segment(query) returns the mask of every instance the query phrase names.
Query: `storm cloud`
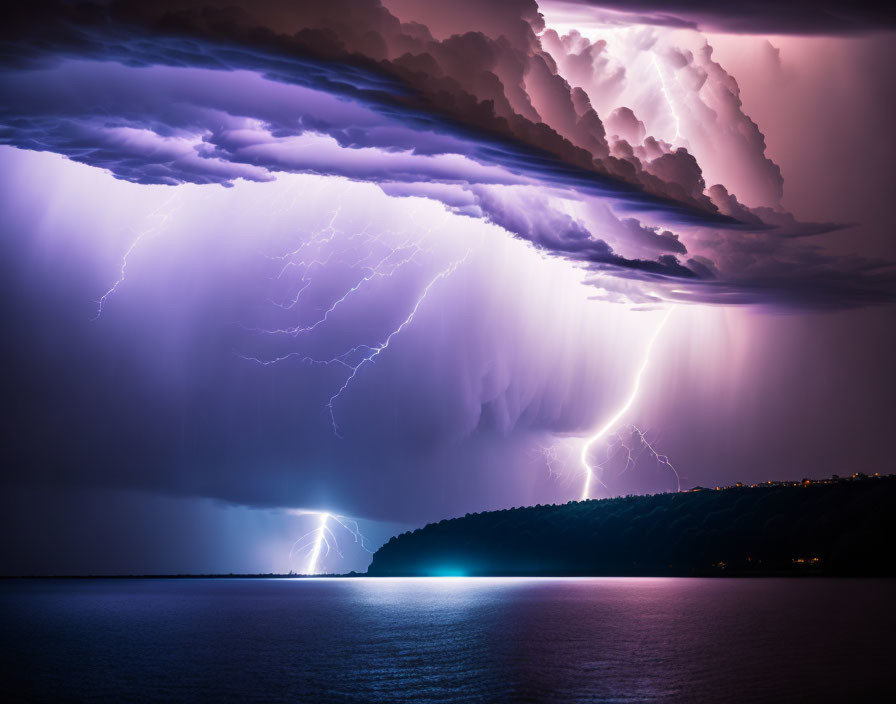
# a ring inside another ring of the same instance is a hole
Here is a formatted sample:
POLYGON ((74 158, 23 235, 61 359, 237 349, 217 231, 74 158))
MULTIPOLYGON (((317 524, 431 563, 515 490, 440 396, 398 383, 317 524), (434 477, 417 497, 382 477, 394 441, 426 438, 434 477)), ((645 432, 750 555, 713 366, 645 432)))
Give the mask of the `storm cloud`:
MULTIPOLYGON (((622 272, 625 277, 699 278, 679 257, 694 229, 718 231, 728 253, 737 241, 723 232, 775 231, 764 238, 770 258, 777 242, 789 261, 797 256, 785 241, 796 233, 819 234, 841 228, 839 224, 801 223, 780 210, 781 178, 754 123, 743 113, 730 77, 711 58, 711 47, 696 52, 667 45, 663 60, 695 102, 689 113, 702 128, 719 121, 719 132, 691 136, 698 153, 742 166, 735 170, 714 168, 756 205, 749 209, 724 185, 707 186, 700 163, 687 149, 647 135, 642 121, 625 105, 609 113, 610 137, 591 100, 604 101, 593 72, 576 88, 559 72, 572 51, 590 53, 546 31, 534 4, 498 5, 488 31, 435 37, 421 22, 402 22, 373 0, 348 0, 325 7, 272 2, 244 6, 174 1, 149 7, 124 1, 92 6, 43 6, 17 12, 6 25, 0 141, 22 148, 48 150, 109 171, 119 178, 143 184, 230 184, 236 179, 266 181, 279 172, 324 174, 371 181, 398 194, 397 183, 419 193, 421 184, 443 184, 455 194, 445 205, 456 209, 457 187, 470 193, 465 214, 481 215, 548 251, 622 272), (611 235, 589 229, 588 219, 549 211, 548 196, 539 196, 545 220, 538 228, 510 211, 531 196, 532 186, 554 189, 553 201, 605 202, 585 209, 615 211, 611 235), (364 31, 340 18, 367 15, 364 31)), ((831 258, 833 278, 842 278, 844 264, 855 285, 857 303, 887 296, 881 276, 831 258)), ((789 289, 763 279, 744 282, 753 299, 757 290, 789 289)), ((700 251, 725 278, 730 273, 709 248, 700 251)), ((656 53, 656 37, 643 36, 643 47, 656 53)), ((435 12, 432 19, 437 36, 445 19, 435 12)), ((712 301, 718 288, 708 286, 701 300, 712 301)), ((823 274, 811 283, 824 286, 823 274)), ((838 296, 850 293, 836 284, 838 296)), ((738 286, 732 276, 725 289, 738 286)))
MULTIPOLYGON (((870 96, 884 95, 885 46, 866 64, 842 62, 845 79, 778 38, 759 38, 762 61, 731 66, 724 39, 705 31, 833 33, 829 4, 812 13, 806 6, 734 5, 724 12, 702 3, 567 4, 503 1, 334 0, 328 3, 167 0, 163 2, 28 3, 6 11, 0 30, 0 304, 11 342, 2 348, 4 482, 32 502, 46 489, 56 506, 71 492, 79 506, 96 507, 109 495, 152 495, 152 507, 213 500, 207 514, 244 516, 245 511, 318 510, 409 524, 490 508, 568 500, 580 495, 581 441, 619 409, 659 321, 668 318, 630 413, 605 453, 638 447, 644 471, 669 480, 668 461, 681 471, 682 486, 840 472, 847 461, 878 467, 891 455, 885 433, 892 423, 892 305, 896 281, 885 206, 893 145, 880 109, 870 122, 865 102, 844 98, 844 80, 870 96), (804 184, 815 177, 837 185, 822 198, 804 184)), ((841 26, 843 52, 854 52, 880 18, 858 7, 841 26)), ((623 460, 614 492, 651 490, 623 460)))

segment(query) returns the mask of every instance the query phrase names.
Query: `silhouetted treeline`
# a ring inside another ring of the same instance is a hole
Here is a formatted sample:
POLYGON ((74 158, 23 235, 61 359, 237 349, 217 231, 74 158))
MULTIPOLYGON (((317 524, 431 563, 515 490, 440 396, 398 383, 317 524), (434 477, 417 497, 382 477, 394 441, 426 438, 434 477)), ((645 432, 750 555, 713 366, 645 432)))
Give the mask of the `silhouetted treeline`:
POLYGON ((494 511, 445 520, 393 538, 375 553, 368 575, 560 575, 579 576, 803 574, 896 576, 896 476, 876 478, 706 490, 577 502, 494 511))

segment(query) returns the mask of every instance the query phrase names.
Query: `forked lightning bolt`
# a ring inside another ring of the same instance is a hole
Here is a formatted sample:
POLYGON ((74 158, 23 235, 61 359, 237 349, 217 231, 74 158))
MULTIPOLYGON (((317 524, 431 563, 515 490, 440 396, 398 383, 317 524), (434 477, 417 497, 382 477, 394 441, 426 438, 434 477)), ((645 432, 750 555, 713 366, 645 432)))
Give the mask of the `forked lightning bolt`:
MULTIPOLYGON (((413 308, 406 318, 378 345, 368 348, 368 354, 362 356, 356 364, 346 364, 352 370, 342 386, 329 399, 327 405, 330 415, 333 432, 337 437, 341 437, 335 417, 333 404, 348 387, 366 365, 373 364, 378 356, 386 350, 393 339, 412 323, 424 301, 432 288, 437 282, 453 273, 467 257, 453 263, 438 273, 427 285, 419 296, 413 308)), ((357 346, 348 352, 350 353, 359 349, 357 346)))
POLYGON ((596 469, 602 469, 617 456, 625 460, 625 467, 619 472, 619 476, 634 468, 645 451, 657 464, 664 466, 672 472, 676 479, 676 491, 681 491, 681 483, 679 474, 667 456, 659 454, 647 439, 645 434, 636 425, 628 426, 630 441, 626 440, 621 432, 612 433, 617 442, 607 448, 607 461, 595 466, 596 469))
POLYGON ((342 558, 342 553, 336 536, 330 525, 331 520, 352 535, 356 544, 362 549, 368 553, 372 552, 365 537, 360 531, 357 521, 338 515, 326 512, 304 511, 294 511, 300 515, 311 515, 320 516, 319 525, 295 541, 289 553, 289 559, 290 565, 296 557, 306 557, 303 574, 312 575, 322 573, 321 563, 333 550, 342 558))
MULTIPOLYGON (((449 264, 432 278, 422 290, 409 313, 381 342, 374 344, 358 344, 333 357, 322 359, 296 352, 290 352, 284 355, 268 359, 261 359, 252 356, 240 355, 244 359, 266 366, 294 358, 306 363, 322 365, 337 365, 343 367, 348 371, 348 375, 343 383, 329 399, 326 404, 334 434, 341 438, 335 414, 334 404, 349 387, 365 367, 375 363, 376 359, 387 350, 393 340, 414 321, 422 305, 436 284, 452 274, 469 257, 469 250, 464 257, 449 264)), ((301 332, 309 332, 327 321, 329 315, 339 304, 343 302, 363 284, 374 276, 390 276, 397 266, 401 266, 413 260, 413 254, 401 259, 385 271, 375 268, 333 303, 329 307, 323 316, 310 326, 264 331, 273 334, 286 334, 294 337, 301 332)), ((388 255, 380 261, 380 265, 388 259, 388 255)))
POLYGON ((584 483, 581 496, 582 500, 588 499, 590 494, 592 480, 596 480, 603 485, 599 477, 595 476, 594 468, 589 464, 589 453, 592 446, 609 432, 616 427, 626 412, 630 409, 638 395, 642 378, 648 366, 652 349, 660 333, 666 324, 674 307, 668 309, 650 338, 644 352, 644 356, 635 376, 630 394, 625 401, 609 420, 587 439, 581 448, 580 459, 585 471, 584 483))
MULTIPOLYGON (((364 257, 352 264, 349 268, 360 268, 366 273, 342 295, 335 299, 317 320, 309 324, 259 331, 268 334, 285 334, 297 336, 301 333, 311 332, 327 322, 331 314, 367 283, 376 278, 385 278, 393 276, 399 269, 415 261, 416 256, 423 250, 419 245, 406 242, 394 249, 390 250, 375 263, 371 264, 362 264, 364 257), (405 253, 400 257, 394 257, 399 253, 405 253)), ((274 302, 277 306, 288 310, 294 307, 299 301, 301 293, 309 287, 312 281, 303 275, 303 284, 294 297, 286 303, 280 303, 274 302)), ((314 264, 326 264, 319 260, 315 260, 314 264)))

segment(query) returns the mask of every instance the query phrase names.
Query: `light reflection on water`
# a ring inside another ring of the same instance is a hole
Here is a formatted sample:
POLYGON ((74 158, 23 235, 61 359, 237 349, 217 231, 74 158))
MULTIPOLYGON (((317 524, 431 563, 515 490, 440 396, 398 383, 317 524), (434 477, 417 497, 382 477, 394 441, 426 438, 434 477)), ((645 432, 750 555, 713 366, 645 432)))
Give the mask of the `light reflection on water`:
POLYGON ((550 702, 868 700, 893 677, 888 662, 889 640, 896 626, 893 582, 864 580, 678 579, 361 578, 357 579, 265 579, 10 581, 0 584, 0 633, 5 691, 19 690, 36 699, 183 701, 418 702, 550 702))

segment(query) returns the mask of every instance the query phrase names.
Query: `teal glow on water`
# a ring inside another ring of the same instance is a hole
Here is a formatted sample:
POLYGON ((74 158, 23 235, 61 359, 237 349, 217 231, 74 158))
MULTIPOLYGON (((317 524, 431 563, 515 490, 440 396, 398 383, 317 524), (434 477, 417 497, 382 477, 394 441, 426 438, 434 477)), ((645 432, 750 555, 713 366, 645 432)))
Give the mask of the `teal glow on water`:
POLYGON ((871 701, 894 681, 890 646, 896 623, 893 581, 798 579, 474 579, 450 577, 417 579, 6 580, 0 583, 0 638, 4 695, 15 700, 55 701, 412 702, 871 701))
POLYGON ((447 578, 458 577, 467 577, 467 572, 463 568, 447 565, 434 567, 430 571, 430 576, 435 577, 447 578))

